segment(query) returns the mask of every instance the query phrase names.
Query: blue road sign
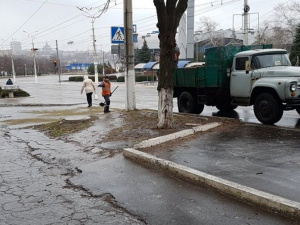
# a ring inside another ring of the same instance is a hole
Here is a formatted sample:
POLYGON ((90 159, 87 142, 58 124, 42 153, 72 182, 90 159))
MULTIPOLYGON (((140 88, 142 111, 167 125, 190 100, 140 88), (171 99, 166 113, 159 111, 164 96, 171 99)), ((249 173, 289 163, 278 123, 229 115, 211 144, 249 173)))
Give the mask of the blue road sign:
POLYGON ((114 44, 124 44, 124 27, 111 27, 111 43, 114 44))

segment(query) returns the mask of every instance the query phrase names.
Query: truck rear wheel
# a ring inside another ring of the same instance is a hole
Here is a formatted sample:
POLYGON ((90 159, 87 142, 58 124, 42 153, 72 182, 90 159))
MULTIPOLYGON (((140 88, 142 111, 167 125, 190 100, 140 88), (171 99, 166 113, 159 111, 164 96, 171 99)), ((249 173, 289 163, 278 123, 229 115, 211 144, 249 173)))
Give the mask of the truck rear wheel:
POLYGON ((178 108, 179 112, 188 113, 200 114, 203 110, 204 106, 203 104, 198 104, 193 97, 189 92, 182 92, 179 97, 178 100, 178 108))
POLYGON ((281 104, 279 103, 275 97, 268 93, 261 93, 256 99, 254 103, 254 112, 256 117, 261 123, 266 124, 272 124, 276 123, 282 118, 283 112, 283 108, 281 104))

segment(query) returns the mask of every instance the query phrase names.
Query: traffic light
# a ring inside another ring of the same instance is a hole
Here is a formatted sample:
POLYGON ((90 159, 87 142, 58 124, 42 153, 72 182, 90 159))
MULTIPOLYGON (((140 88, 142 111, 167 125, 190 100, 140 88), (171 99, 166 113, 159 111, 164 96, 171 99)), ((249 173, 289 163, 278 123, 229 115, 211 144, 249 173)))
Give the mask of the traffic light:
POLYGON ((37 51, 39 49, 37 48, 31 48, 31 51, 37 51))
POLYGON ((53 62, 53 63, 56 68, 57 63, 57 59, 54 59, 53 62))

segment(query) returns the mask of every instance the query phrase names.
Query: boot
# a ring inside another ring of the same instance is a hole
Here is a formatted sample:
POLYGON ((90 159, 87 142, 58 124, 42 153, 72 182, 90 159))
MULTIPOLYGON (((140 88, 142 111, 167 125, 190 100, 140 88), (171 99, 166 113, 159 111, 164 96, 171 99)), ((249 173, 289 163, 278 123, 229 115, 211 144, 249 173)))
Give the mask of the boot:
POLYGON ((104 106, 104 113, 108 113, 109 111, 109 106, 104 106))

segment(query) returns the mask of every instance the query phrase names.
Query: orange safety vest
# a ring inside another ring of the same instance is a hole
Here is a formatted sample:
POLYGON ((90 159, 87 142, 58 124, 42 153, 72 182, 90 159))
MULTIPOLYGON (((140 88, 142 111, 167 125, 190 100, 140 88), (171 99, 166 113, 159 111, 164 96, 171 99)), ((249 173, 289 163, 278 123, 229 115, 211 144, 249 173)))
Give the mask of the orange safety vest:
POLYGON ((105 82, 103 82, 105 86, 103 87, 102 88, 102 96, 106 96, 111 94, 111 89, 110 91, 111 85, 111 84, 104 81, 105 82))

